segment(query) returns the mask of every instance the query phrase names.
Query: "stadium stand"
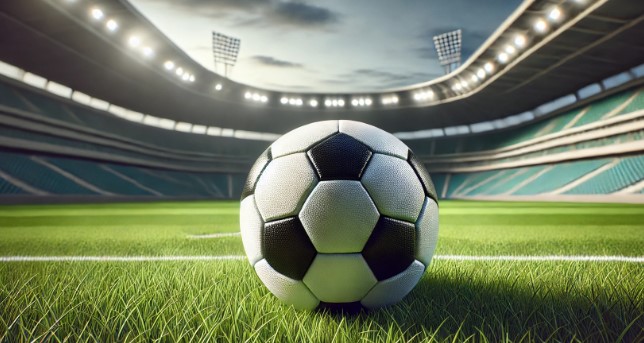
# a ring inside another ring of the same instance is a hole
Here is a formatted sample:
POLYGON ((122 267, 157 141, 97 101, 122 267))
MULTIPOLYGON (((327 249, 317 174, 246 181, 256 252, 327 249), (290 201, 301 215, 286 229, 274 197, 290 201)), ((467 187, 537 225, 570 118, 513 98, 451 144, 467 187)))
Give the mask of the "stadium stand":
POLYGON ((594 102, 589 105, 576 108, 543 119, 515 129, 466 137, 440 138, 435 139, 435 149, 431 150, 432 145, 426 141, 407 141, 408 145, 419 155, 430 156, 470 153, 500 149, 507 149, 515 145, 554 133, 564 133, 568 130, 581 127, 620 115, 630 113, 644 109, 644 96, 641 88, 629 90, 612 95, 594 102))
MULTIPOLYGON (((0 191, 3 197, 50 195, 100 197, 163 198, 233 198, 240 194, 246 171, 256 156, 264 149, 268 142, 184 133, 130 122, 111 113, 82 105, 4 78, 0 82, 0 191)), ((515 197, 551 194, 580 195, 606 194, 621 192, 640 194, 642 190, 634 186, 642 181, 642 156, 621 157, 610 151, 611 147, 620 144, 640 144, 644 135, 641 118, 644 101, 641 88, 631 88, 584 103, 515 129, 482 134, 423 140, 406 141, 426 164, 432 175, 439 196, 445 198, 515 197), (596 155, 602 149, 609 152, 596 155)))
POLYGON ((644 155, 629 157, 621 159, 617 164, 597 175, 587 182, 581 184, 566 192, 566 194, 608 194, 616 192, 628 186, 641 181, 642 175, 642 171, 644 171, 644 155))
POLYGON ((247 140, 241 142, 237 139, 184 133, 165 129, 161 134, 159 128, 148 126, 122 119, 110 113, 75 103, 67 99, 63 99, 34 88, 0 77, 0 104, 1 114, 47 124, 54 124, 58 127, 68 128, 78 132, 84 132, 128 144, 188 155, 216 157, 234 157, 257 155, 266 148, 268 142, 247 140))
MULTIPOLYGON (((61 157, 38 155, 29 155, 22 153, 6 151, 0 151, 0 189, 3 195, 11 194, 34 195, 44 194, 85 196, 90 195, 113 196, 125 196, 165 198, 171 197, 202 198, 226 198, 239 196, 241 189, 231 187, 233 180, 228 181, 229 176, 225 174, 180 172, 158 169, 138 167, 61 157)), ((239 176, 233 181, 239 183, 239 176)))
POLYGON ((0 194, 6 195, 8 194, 12 195, 17 194, 25 194, 26 192, 16 186, 1 178, 0 179, 0 194))
POLYGON ((57 172, 40 164, 27 155, 4 152, 0 152, 0 170, 28 184, 32 187, 45 192, 53 194, 65 194, 84 195, 97 194, 99 193, 82 186, 57 172))
MULTIPOLYGON (((444 194, 449 198, 475 198, 501 196, 508 198, 514 196, 558 194, 562 193, 572 195, 592 195, 616 193, 630 186, 643 182, 644 155, 620 157, 615 159, 600 159, 584 160, 521 168, 468 173, 451 174, 447 192, 444 194)), ((447 174, 435 174, 439 180, 446 180, 447 174)), ((630 194, 641 193, 641 189, 634 189, 630 194)))
POLYGON ((587 174, 609 162, 608 160, 602 159, 590 160, 568 163, 563 163, 555 165, 546 172, 541 174, 529 183, 511 194, 524 195, 529 195, 543 193, 552 191, 564 186, 577 179, 587 174))

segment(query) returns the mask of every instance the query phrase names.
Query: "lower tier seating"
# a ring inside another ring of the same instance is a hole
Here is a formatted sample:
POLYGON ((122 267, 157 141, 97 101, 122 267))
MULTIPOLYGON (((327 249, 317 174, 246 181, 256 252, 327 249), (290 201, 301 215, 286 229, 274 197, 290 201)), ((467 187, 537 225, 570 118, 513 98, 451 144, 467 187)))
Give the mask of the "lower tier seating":
POLYGON ((120 164, 47 155, 36 155, 4 150, 0 152, 0 196, 5 197, 15 195, 55 195, 100 196, 172 197, 209 198, 237 198, 240 194, 245 175, 239 175, 219 173, 204 173, 176 171, 123 165, 120 164))
POLYGON ((517 196, 555 194, 584 195, 610 194, 619 192, 624 193, 641 194, 644 187, 644 155, 618 156, 619 157, 572 161, 561 163, 531 166, 518 168, 466 173, 440 173, 431 175, 437 182, 437 193, 444 198, 460 198, 490 196, 517 196))

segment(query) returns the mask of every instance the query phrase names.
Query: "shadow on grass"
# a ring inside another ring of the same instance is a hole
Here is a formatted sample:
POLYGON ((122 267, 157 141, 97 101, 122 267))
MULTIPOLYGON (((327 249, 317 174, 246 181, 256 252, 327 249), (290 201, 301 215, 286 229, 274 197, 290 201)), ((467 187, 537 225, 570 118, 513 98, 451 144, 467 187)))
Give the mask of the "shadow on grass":
POLYGON ((591 294, 575 294, 574 289, 562 290, 561 286, 535 283, 531 286, 512 280, 489 279, 485 282, 464 278, 459 279, 443 274, 434 275, 430 273, 424 277, 414 290, 400 304, 373 311, 368 311, 355 306, 343 307, 323 307, 318 314, 360 325, 375 321, 382 329, 402 332, 407 339, 421 340, 428 337, 444 340, 448 339, 498 342, 503 341, 570 341, 593 342, 644 342, 644 313, 641 294, 625 294, 610 288, 593 290, 591 294))

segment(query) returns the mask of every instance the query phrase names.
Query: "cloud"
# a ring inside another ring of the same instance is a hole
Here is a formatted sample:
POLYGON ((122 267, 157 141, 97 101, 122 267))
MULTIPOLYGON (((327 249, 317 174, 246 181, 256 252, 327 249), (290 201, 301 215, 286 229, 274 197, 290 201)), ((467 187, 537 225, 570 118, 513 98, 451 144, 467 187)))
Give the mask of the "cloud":
POLYGON ((233 20, 239 26, 287 26, 303 28, 311 28, 324 27, 339 22, 340 18, 339 13, 323 7, 306 3, 301 1, 261 0, 183 0, 179 1, 173 0, 139 0, 139 1, 154 4, 164 3, 169 7, 180 10, 193 16, 213 18, 220 18, 227 17, 233 20))
POLYGON ((303 64, 283 60, 277 59, 273 57, 264 55, 256 55, 249 58, 254 61, 263 65, 267 66, 283 68, 303 68, 303 64))
POLYGON ((275 22, 287 25, 304 27, 319 26, 323 26, 334 23, 339 22, 339 14, 328 9, 321 7, 300 2, 278 2, 271 9, 272 18, 275 22))

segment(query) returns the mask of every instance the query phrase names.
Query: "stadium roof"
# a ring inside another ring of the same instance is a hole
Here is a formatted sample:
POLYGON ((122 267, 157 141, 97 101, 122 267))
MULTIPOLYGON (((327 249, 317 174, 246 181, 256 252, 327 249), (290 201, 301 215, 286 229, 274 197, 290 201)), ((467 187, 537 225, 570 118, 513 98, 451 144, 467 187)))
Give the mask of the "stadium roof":
POLYGON ((129 49, 122 36, 110 35, 103 21, 99 24, 88 17, 99 15, 81 1, 45 0, 1 2, 0 7, 0 45, 0 59, 39 75, 126 108, 180 121, 248 130, 281 133, 308 122, 327 119, 350 119, 364 121, 392 131, 407 131, 461 125, 500 118, 530 110, 544 103, 575 92, 585 86, 644 63, 644 3, 626 0, 600 1, 582 0, 550 1, 525 1, 463 66, 449 75, 425 83, 379 93, 331 94, 289 94, 254 88, 227 80, 205 69, 186 55, 126 1, 94 1, 92 5, 101 6, 101 18, 106 14, 140 33, 141 40, 154 36, 156 57, 168 56, 194 78, 194 82, 185 82, 156 63, 142 57, 141 50, 129 49), (320 106, 288 106, 288 99, 315 100, 320 106), (495 70, 480 78, 473 77, 489 62, 495 70), (522 47, 509 48, 519 35, 526 39, 522 47), (373 106, 358 106, 358 99, 373 102, 373 106), (428 102, 417 95, 431 90, 428 102), (380 103, 388 97, 396 97, 393 104, 380 103), (343 101, 343 106, 332 106, 331 99, 343 101), (249 101, 254 96, 266 103, 249 101), (219 83, 223 89, 214 90, 219 83))

